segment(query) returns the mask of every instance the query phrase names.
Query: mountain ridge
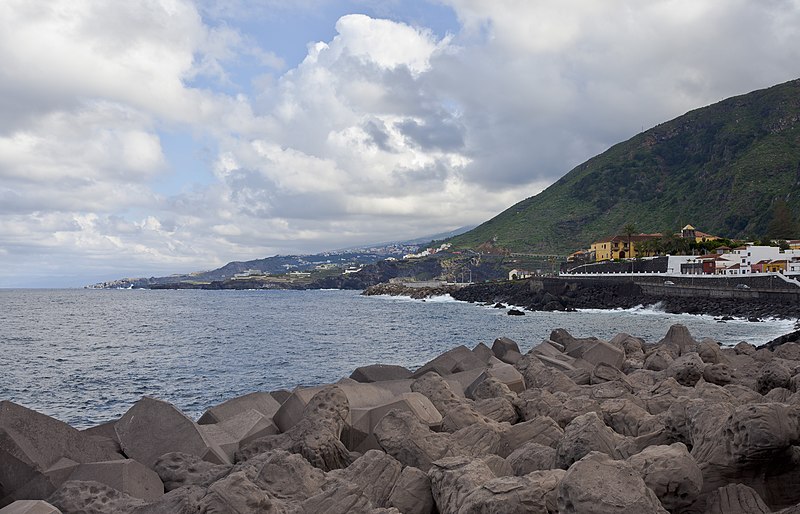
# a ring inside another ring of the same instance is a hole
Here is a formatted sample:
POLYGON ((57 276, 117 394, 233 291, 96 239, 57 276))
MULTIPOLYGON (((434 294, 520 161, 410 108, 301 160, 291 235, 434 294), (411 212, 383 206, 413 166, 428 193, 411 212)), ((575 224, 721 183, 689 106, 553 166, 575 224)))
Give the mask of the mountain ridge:
POLYGON ((672 232, 689 223, 708 233, 734 238, 768 236, 779 209, 792 220, 793 229, 797 231, 797 215, 800 209, 800 78, 772 87, 737 96, 697 109, 638 134, 577 166, 545 190, 514 205, 465 234, 449 239, 457 248, 474 248, 488 241, 510 250, 566 254, 587 246, 594 241, 620 232, 625 224, 632 223, 641 232, 672 232))

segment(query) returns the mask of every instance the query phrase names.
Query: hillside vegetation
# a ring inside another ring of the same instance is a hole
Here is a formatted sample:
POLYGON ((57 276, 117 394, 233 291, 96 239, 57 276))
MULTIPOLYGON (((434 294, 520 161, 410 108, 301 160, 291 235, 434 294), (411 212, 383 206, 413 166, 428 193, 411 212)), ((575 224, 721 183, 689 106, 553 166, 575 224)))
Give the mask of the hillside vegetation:
POLYGON ((799 237, 797 224, 800 202, 800 84, 799 79, 766 89, 735 97, 698 109, 639 134, 578 166, 544 191, 517 204, 472 230, 451 240, 457 247, 474 248, 488 241, 516 252, 566 254, 607 236, 621 232, 624 225, 632 222, 641 232, 675 232, 688 223, 705 232, 730 238, 779 237, 799 237))

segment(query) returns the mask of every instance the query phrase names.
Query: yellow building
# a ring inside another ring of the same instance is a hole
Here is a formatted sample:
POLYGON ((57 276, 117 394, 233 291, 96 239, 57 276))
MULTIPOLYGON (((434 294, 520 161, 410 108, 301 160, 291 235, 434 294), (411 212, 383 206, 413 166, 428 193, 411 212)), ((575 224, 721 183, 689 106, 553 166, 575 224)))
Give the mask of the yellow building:
POLYGON ((641 244, 642 242, 662 237, 661 234, 639 234, 630 236, 624 235, 618 235, 611 238, 599 241, 591 245, 591 249, 595 254, 595 260, 599 261, 620 259, 641 257, 648 256, 644 253, 637 250, 637 244, 641 244))
POLYGON ((764 263, 763 268, 764 272, 771 272, 784 273, 787 268, 787 260, 773 260, 768 263, 764 263))

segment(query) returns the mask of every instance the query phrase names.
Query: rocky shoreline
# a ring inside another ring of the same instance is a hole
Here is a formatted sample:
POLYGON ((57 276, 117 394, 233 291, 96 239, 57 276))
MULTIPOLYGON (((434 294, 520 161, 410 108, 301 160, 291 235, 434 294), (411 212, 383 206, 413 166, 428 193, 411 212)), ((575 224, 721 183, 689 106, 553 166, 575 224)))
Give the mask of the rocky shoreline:
POLYGON ((645 294, 642 287, 630 281, 578 281, 554 278, 498 282, 476 283, 462 287, 446 286, 438 288, 410 288, 397 284, 379 284, 368 288, 362 293, 366 295, 377 294, 399 295, 423 298, 449 293, 454 299, 474 303, 502 303, 533 311, 568 311, 578 309, 627 309, 642 305, 647 306, 657 305, 666 312, 680 314, 702 314, 716 316, 729 316, 756 319, 769 318, 800 319, 800 304, 764 298, 712 298, 704 296, 680 296, 645 294))
POLYGON ((194 422, 169 403, 145 397, 118 420, 82 431, 8 401, 0 402, 0 498, 1 513, 257 513, 469 513, 498 512, 567 513, 798 513, 800 508, 800 344, 789 342, 760 350, 745 342, 726 349, 711 339, 695 340, 683 325, 674 325, 661 341, 653 344, 623 333, 608 341, 591 338, 576 339, 562 329, 552 331, 550 338, 526 352, 507 337, 469 349, 460 345, 413 371, 384 363, 362 367, 335 384, 285 391, 257 392, 216 405, 194 422))

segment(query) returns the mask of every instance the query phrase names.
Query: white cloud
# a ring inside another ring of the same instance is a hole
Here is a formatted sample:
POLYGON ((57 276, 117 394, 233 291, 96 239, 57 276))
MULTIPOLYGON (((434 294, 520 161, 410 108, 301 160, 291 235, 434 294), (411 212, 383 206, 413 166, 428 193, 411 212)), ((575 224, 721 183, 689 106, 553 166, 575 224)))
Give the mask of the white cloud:
POLYGON ((0 3, 0 202, 0 285, 11 283, 14 275, 57 272, 60 267, 103 271, 107 278, 130 274, 155 274, 212 267, 230 260, 301 251, 313 251, 435 232, 486 219, 521 199, 536 193, 576 164, 646 127, 726 97, 800 76, 800 1, 715 0, 505 1, 447 0, 464 27, 459 33, 442 38, 426 28, 362 15, 345 15, 335 23, 336 35, 309 44, 306 59, 290 70, 273 48, 261 48, 239 23, 256 19, 265 24, 287 21, 294 9, 314 10, 318 3, 166 0, 97 3, 86 0, 39 2, 12 0, 0 3), (208 146, 209 170, 172 170, 170 140, 161 133, 189 133, 208 146), (206 175, 206 182, 183 184, 172 198, 154 190, 159 180, 206 175))

